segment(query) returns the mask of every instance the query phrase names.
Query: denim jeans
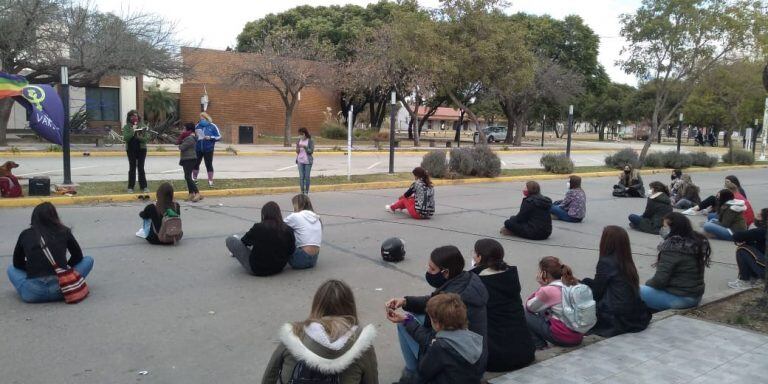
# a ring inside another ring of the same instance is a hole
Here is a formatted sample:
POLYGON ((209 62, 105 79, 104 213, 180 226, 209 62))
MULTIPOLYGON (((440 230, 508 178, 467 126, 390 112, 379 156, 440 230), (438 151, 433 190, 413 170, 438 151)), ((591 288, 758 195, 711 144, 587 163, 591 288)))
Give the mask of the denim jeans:
MULTIPOLYGON (((418 360, 420 347, 416 340, 411 337, 403 324, 398 324, 397 326, 398 338, 402 355, 404 359, 406 370, 416 374, 418 367, 418 360)), ((425 322, 426 315, 422 314, 421 315, 413 314, 415 320, 422 324, 425 322)))
POLYGON ((684 198, 683 198, 679 200, 674 204, 674 208, 679 209, 688 209, 693 207, 697 204, 695 204, 691 201, 684 198))
POLYGON ((707 221, 717 221, 718 217, 717 213, 716 212, 712 212, 707 214, 707 221))
POLYGON ((312 164, 304 164, 298 163, 299 177, 299 182, 302 194, 308 194, 310 187, 310 175, 312 164))
POLYGON ((310 255, 301 248, 297 247, 295 251, 290 258, 288 262, 293 269, 307 269, 312 268, 316 265, 319 254, 317 255, 310 255))
MULTIPOLYGON (((31 303, 38 303, 64 300, 58 283, 58 279, 56 275, 32 278, 28 278, 26 271, 18 269, 11 265, 7 269, 8 278, 16 289, 24 302, 31 303)), ((82 261, 73 267, 82 277, 86 278, 93 266, 94 260, 89 256, 84 256, 82 261)))
POLYGON ((736 252, 736 257, 739 273, 739 279, 748 281, 755 279, 764 279, 766 271, 766 257, 757 249, 751 246, 740 246, 736 252))
POLYGON ((717 239, 724 240, 733 240, 733 235, 731 231, 727 228, 720 225, 716 219, 705 223, 702 228, 704 232, 714 235, 717 239))
POLYGON ((581 220, 583 219, 574 218, 569 215, 567 211, 558 205, 552 205, 550 211, 550 213, 554 215, 560 220, 574 223, 583 221, 581 220))
POLYGON ((635 214, 630 214, 628 218, 628 219, 630 222, 630 226, 634 227, 633 228, 639 225, 642 220, 642 216, 635 214))
POLYGON ((642 299, 649 308, 659 311, 662 311, 668 309, 681 309, 694 307, 698 305, 702 297, 679 296, 674 295, 666 291, 653 288, 646 285, 640 285, 640 294, 642 299))

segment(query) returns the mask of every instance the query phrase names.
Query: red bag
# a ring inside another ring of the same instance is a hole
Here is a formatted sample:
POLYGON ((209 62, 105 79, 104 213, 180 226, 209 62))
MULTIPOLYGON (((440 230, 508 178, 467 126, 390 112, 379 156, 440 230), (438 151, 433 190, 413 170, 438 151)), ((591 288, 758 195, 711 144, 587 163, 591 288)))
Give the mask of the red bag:
POLYGON ((59 285, 66 304, 75 304, 85 299, 89 293, 88 287, 83 277, 73 268, 66 269, 58 266, 52 256, 45 242, 45 240, 41 235, 41 247, 45 255, 53 267, 58 279, 59 285))

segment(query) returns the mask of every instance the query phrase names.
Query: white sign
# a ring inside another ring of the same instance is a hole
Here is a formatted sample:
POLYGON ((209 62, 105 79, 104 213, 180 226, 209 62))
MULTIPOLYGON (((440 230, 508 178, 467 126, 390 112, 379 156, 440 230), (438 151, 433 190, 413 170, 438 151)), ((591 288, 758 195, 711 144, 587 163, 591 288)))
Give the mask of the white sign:
POLYGON ((762 148, 761 153, 760 160, 766 160, 766 147, 768 134, 767 129, 768 131, 768 126, 766 126, 766 121, 768 121, 768 97, 766 97, 765 104, 763 119, 762 142, 762 148))

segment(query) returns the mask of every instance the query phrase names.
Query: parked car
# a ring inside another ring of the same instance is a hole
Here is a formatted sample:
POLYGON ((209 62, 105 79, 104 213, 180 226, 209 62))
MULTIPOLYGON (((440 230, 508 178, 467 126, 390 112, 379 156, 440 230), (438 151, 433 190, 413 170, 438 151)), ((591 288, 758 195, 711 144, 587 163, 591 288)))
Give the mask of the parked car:
MULTIPOLYGON (((503 126, 490 126, 482 129, 485 134, 488 143, 498 142, 502 142, 506 140, 507 134, 507 127, 503 126)), ((475 132, 474 138, 474 142, 477 143, 479 142, 479 132, 475 132)))

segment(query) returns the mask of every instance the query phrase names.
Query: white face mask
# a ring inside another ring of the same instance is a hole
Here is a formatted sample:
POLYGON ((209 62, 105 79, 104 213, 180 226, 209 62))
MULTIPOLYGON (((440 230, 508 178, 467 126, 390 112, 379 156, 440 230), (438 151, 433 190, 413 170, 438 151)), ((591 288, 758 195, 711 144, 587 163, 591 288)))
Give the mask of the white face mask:
POLYGON ((570 182, 566 182, 566 187, 567 189, 571 189, 571 187, 570 182))

